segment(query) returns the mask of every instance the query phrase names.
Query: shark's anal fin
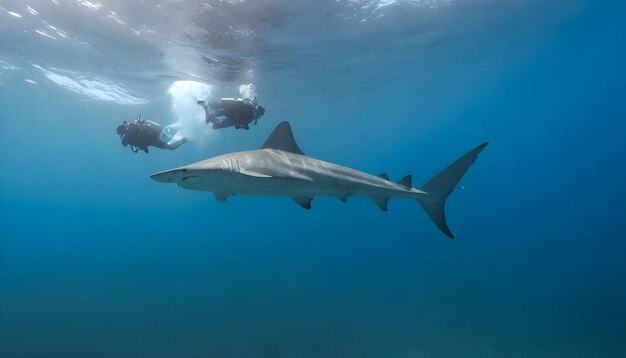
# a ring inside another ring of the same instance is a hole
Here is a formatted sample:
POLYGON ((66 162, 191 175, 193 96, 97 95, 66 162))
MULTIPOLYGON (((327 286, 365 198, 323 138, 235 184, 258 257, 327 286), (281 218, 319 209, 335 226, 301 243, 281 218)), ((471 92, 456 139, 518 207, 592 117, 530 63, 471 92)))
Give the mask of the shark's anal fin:
POLYGON ((216 200, 220 202, 226 202, 229 195, 230 194, 224 193, 215 192, 213 193, 216 200))
POLYGON ((389 180, 389 177, 387 173, 382 173, 377 176, 386 180, 389 180))
POLYGON ((398 181, 397 184, 401 185, 408 188, 412 188, 412 175, 408 174, 410 175, 407 175, 398 181))
POLYGON ((261 149, 272 149, 284 151, 302 155, 304 154, 297 144, 293 135, 291 127, 289 122, 283 121, 276 127, 270 136, 262 146, 261 149))
POLYGON ((388 209, 388 203, 389 199, 388 197, 372 196, 371 198, 372 200, 381 210, 386 212, 388 209))
POLYGON ((313 199, 314 198, 306 197, 293 197, 292 199, 302 207, 308 210, 311 209, 311 203, 313 199))

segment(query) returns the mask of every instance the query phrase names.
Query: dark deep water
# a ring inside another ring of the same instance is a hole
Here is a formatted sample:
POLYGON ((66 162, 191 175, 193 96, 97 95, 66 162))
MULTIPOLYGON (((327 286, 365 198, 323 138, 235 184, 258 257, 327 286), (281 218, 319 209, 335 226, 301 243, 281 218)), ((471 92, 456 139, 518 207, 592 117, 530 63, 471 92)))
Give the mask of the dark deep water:
POLYGON ((141 2, 33 2, 28 11, 23 1, 0 0, 0 279, 0 357, 626 357, 626 239, 622 227, 626 217, 626 140, 626 43, 623 1, 463 1, 247 2, 163 2, 162 13, 141 2), (417 186, 481 141, 491 142, 447 202, 448 220, 457 240, 446 239, 414 202, 396 200, 385 214, 366 198, 352 198, 345 205, 333 198, 316 198, 311 211, 303 210, 287 198, 234 197, 220 204, 208 193, 188 191, 151 181, 149 174, 224 153, 258 147, 281 120, 290 120, 298 143, 308 155, 372 173, 388 172, 393 180, 412 172, 417 186), (213 96, 236 96, 240 83, 254 83, 260 101, 269 112, 249 131, 194 132, 192 143, 172 152, 133 153, 121 146, 114 130, 117 123, 140 114, 163 124, 198 116, 199 110, 191 100, 198 90, 187 90, 176 102, 167 91, 175 80, 202 81, 213 96), (66 34, 65 38, 50 28, 41 36, 41 18, 66 34), (226 23, 237 23, 234 32, 223 31, 226 23), (108 16, 110 8, 126 26, 108 16))

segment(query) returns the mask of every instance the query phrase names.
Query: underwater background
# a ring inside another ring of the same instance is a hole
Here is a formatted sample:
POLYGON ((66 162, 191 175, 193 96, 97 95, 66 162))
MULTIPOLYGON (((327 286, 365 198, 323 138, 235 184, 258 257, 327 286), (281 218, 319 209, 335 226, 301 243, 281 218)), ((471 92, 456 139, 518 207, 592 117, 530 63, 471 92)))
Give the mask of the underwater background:
POLYGON ((0 0, 0 357, 626 357, 626 243, 623 225, 626 219, 626 85, 626 3, 619 0, 475 0, 164 1, 0 0), (307 155, 375 174, 388 172, 393 181, 411 173, 416 187, 483 140, 491 142, 447 201, 448 222, 457 239, 447 239, 414 201, 393 200, 385 214, 366 198, 351 198, 344 204, 333 198, 317 198, 308 212, 287 198, 237 196, 219 204, 210 193, 189 191, 150 180, 150 174, 225 153, 258 148, 280 121, 290 120, 299 145, 307 155), (176 150, 135 154, 120 145, 115 126, 140 115, 164 125, 179 122, 191 142, 176 150), (253 91, 268 113, 248 131, 229 128, 217 132, 204 125, 196 98, 234 97, 253 91))

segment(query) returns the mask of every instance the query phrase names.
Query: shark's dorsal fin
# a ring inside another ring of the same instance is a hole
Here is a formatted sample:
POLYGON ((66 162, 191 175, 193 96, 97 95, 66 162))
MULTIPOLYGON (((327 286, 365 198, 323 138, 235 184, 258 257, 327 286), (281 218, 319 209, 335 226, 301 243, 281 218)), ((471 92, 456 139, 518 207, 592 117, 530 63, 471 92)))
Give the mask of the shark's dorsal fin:
POLYGON ((399 179, 398 184, 408 188, 412 188, 412 177, 409 173, 409 175, 407 175, 400 180, 399 179))
POLYGON ((283 121, 276 127, 270 136, 262 146, 261 149, 274 149, 293 153, 297 154, 304 155, 304 154, 298 146, 294 138, 290 124, 286 121, 283 121))
POLYGON ((386 180, 389 180, 389 177, 387 173, 382 173, 377 176, 386 180))

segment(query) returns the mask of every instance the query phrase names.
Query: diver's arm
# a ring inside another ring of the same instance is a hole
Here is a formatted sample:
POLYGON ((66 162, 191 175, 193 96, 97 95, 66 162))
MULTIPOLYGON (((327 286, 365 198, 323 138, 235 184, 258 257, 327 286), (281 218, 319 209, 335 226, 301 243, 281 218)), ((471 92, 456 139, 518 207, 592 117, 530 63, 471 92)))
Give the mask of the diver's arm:
POLYGON ((189 142, 188 141, 187 139, 183 137, 183 138, 173 143, 163 143, 158 147, 161 149, 175 150, 176 149, 185 143, 189 142))

